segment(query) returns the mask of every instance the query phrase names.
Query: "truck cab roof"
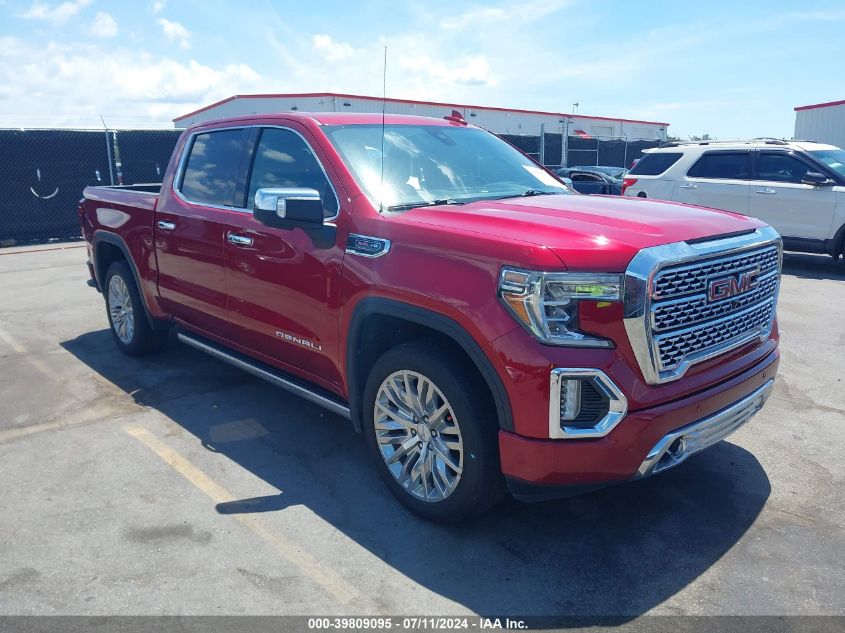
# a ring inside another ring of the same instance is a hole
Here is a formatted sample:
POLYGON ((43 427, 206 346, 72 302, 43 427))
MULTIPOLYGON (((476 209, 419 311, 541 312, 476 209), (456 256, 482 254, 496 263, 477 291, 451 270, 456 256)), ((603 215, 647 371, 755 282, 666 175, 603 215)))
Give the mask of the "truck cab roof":
POLYGON ((441 118, 406 115, 374 113, 339 112, 285 112, 281 113, 247 115, 239 117, 229 117, 202 122, 190 126, 190 130, 207 127, 215 127, 222 124, 235 125, 240 123, 253 124, 257 121, 268 123, 275 121, 284 122, 298 121, 305 124, 330 125, 371 125, 384 123, 388 125, 421 125, 475 127, 467 123, 457 123, 441 118))

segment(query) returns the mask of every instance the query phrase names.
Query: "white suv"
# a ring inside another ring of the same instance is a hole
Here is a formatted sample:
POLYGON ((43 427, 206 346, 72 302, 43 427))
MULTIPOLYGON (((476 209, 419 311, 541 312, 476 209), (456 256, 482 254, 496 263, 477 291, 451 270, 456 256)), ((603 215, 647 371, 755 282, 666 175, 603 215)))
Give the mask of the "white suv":
POLYGON ((845 256, 845 151, 837 147, 813 142, 757 139, 751 141, 675 143, 647 151, 624 178, 622 195, 661 199, 727 210, 758 218, 774 227, 783 237, 785 249, 845 256))

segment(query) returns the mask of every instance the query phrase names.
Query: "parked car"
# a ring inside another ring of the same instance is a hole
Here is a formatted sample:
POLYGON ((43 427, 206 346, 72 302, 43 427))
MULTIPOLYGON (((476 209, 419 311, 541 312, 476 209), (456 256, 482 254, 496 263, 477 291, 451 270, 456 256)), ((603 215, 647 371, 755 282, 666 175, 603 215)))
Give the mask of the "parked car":
POLYGON ((160 348, 173 327, 179 340, 351 420, 390 491, 414 512, 434 520, 458 520, 491 507, 508 488, 518 499, 538 500, 660 473, 720 440, 752 417, 770 396, 779 360, 776 311, 781 245, 776 232, 760 221, 739 215, 662 202, 573 195, 555 176, 494 135, 463 121, 376 114, 287 113, 226 119, 197 125, 182 133, 161 186, 86 187, 79 211, 93 282, 103 293, 114 342, 125 354, 140 355, 160 348))
POLYGON ((555 174, 563 178, 567 178, 571 180, 573 188, 580 193, 589 194, 621 195, 623 177, 627 170, 619 167, 589 166, 564 167, 556 170, 555 174))
POLYGON ((679 143, 645 151, 645 156, 630 171, 624 181, 624 195, 662 199, 722 209, 758 218, 775 228, 783 237, 784 247, 789 250, 813 253, 827 253, 837 258, 845 252, 845 151, 837 147, 813 142, 757 139, 749 141, 679 143))

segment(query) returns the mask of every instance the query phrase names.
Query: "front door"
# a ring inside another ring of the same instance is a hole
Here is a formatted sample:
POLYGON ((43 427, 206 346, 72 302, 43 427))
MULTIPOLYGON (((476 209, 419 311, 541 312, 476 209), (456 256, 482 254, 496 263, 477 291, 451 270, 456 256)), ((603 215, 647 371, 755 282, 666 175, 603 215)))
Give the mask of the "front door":
POLYGON ((818 186, 802 183, 805 173, 819 171, 812 164, 786 152, 762 151, 758 155, 756 172, 751 187, 751 203, 750 214, 775 228, 782 236, 821 240, 828 238, 831 230, 838 193, 830 186, 818 186))
MULTIPOLYGON (((307 230, 269 227, 257 221, 250 212, 231 215, 226 228, 225 255, 230 317, 234 330, 234 340, 280 368, 293 371, 327 388, 341 385, 336 363, 338 340, 338 296, 343 250, 339 247, 335 228, 329 223, 321 229, 307 230)), ((314 151, 303 135, 305 131, 296 130, 291 127, 267 127, 262 129, 254 152, 246 199, 249 209, 253 204, 256 191, 261 188, 312 188, 320 193, 327 221, 335 218, 339 211, 338 197, 314 151)))
POLYGON ((751 165, 751 153, 745 149, 741 151, 714 151, 706 152, 695 162, 682 179, 674 184, 673 201, 731 211, 747 215, 749 211, 749 196, 751 165))

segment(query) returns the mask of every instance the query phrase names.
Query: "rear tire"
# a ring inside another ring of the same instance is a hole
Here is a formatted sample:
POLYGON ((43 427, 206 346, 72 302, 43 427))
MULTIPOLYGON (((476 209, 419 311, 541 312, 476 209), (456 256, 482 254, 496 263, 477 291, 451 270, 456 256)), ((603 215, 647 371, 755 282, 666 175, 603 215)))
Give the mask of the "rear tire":
POLYGON ((502 498, 505 488, 498 456, 498 424, 491 398, 472 367, 459 355, 438 350, 439 341, 417 341, 400 345, 388 351, 376 361, 368 377, 363 398, 365 439, 380 475, 396 498, 413 512, 427 519, 440 522, 456 522, 485 511, 502 498))
POLYGON ((133 276, 127 264, 122 261, 116 261, 109 266, 104 281, 104 294, 110 327, 115 342, 121 351, 130 356, 138 356, 150 353, 161 348, 166 341, 168 334, 168 330, 153 330, 149 323, 146 312, 133 276))

